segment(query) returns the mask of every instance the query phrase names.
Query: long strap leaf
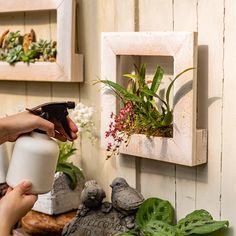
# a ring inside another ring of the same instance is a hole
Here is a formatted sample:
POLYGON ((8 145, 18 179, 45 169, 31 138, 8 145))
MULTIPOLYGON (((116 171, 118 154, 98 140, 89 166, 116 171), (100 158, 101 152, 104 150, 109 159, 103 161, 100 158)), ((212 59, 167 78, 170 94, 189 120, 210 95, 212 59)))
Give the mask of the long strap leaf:
POLYGON ((125 88, 117 83, 114 82, 109 80, 98 80, 101 82, 109 86, 114 89, 114 90, 125 98, 125 99, 136 102, 142 102, 141 98, 133 94, 128 92, 125 88))
POLYGON ((139 90, 141 91, 147 95, 158 98, 167 108, 168 110, 168 104, 158 95, 148 88, 143 88, 139 90))
POLYGON ((170 84, 167 89, 166 96, 166 100, 168 107, 167 109, 170 110, 169 105, 169 98, 171 89, 174 84, 174 83, 176 80, 178 78, 183 74, 188 71, 191 70, 196 69, 194 68, 188 68, 184 70, 176 76, 170 84))
POLYGON ((152 84, 150 89, 155 93, 157 92, 161 82, 164 74, 164 71, 159 65, 156 70, 155 74, 153 78, 152 84))

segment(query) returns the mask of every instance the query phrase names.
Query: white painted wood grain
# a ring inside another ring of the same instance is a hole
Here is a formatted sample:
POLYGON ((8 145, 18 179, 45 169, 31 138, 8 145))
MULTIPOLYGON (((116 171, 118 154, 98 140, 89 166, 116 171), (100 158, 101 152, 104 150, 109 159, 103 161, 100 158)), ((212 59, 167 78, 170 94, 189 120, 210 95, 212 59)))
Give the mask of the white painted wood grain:
POLYGON ((139 0, 139 30, 142 31, 169 31, 173 29, 173 9, 172 0, 139 0))
POLYGON ((115 15, 115 24, 114 31, 123 31, 121 32, 130 31, 135 31, 135 0, 115 0, 115 7, 114 11, 115 15))
MULTIPOLYGON (((176 216, 178 220, 183 217, 187 214, 195 209, 196 201, 196 168, 192 167, 192 168, 185 167, 177 165, 176 168, 176 216)), ((177 31, 185 30, 188 31, 197 31, 197 0, 174 0, 174 30, 177 31)), ((199 149, 195 150, 199 153, 199 149)))
MULTIPOLYGON (((80 97, 82 98, 80 101, 89 106, 94 106, 95 110, 95 125, 97 129, 96 132, 97 137, 99 137, 100 123, 100 95, 98 86, 92 86, 93 82, 100 77, 100 64, 101 60, 100 56, 101 38, 101 31, 105 31, 114 29, 113 19, 114 15, 111 7, 114 1, 109 1, 79 0, 79 28, 82 30, 83 34, 79 36, 80 47, 86 59, 85 68, 85 82, 80 87, 80 97)), ((107 199, 110 200, 110 192, 111 188, 108 186, 116 175, 116 160, 112 159, 108 161, 105 160, 106 154, 99 149, 99 140, 94 146, 86 139, 82 139, 81 154, 82 167, 85 172, 86 179, 96 179, 99 184, 103 187, 107 194, 107 199)))
POLYGON ((30 33, 30 31, 32 28, 35 32, 37 42, 39 39, 50 40, 50 26, 49 11, 37 11, 35 12, 25 12, 25 25, 24 23, 25 29, 25 33, 30 33))
MULTIPOLYGON (((135 0, 117 0, 119 1, 115 1, 115 6, 114 10, 115 16, 115 22, 114 31, 123 31, 121 32, 127 31, 131 32, 135 30, 134 17, 135 19, 135 0)), ((136 174, 137 168, 136 164, 136 160, 137 158, 133 156, 134 157, 124 155, 120 155, 116 158, 117 170, 117 176, 125 177, 130 185, 134 187, 138 187, 139 183, 137 183, 136 174)), ((121 66, 120 67, 117 72, 116 76, 121 76, 122 72, 123 71, 129 69, 133 67, 133 60, 130 58, 124 58, 120 58, 119 62, 121 63, 117 66, 121 66)))
POLYGON ((230 231, 227 235, 233 236, 236 232, 235 210, 236 210, 234 202, 236 197, 236 178, 235 163, 236 147, 235 143, 236 137, 235 133, 236 127, 236 107, 234 103, 235 99, 236 80, 235 79, 236 68, 234 64, 236 57, 236 50, 235 46, 236 34, 236 27, 235 23, 236 17, 235 13, 236 7, 236 2, 227 0, 225 2, 225 38, 224 71, 224 81, 223 104, 223 121, 222 140, 222 177, 221 212, 221 219, 229 219, 232 227, 230 231))
POLYGON ((13 1, 15 0, 7 0, 9 1, 0 0, 0 13, 3 12, 18 12, 31 11, 46 10, 53 9, 57 9, 64 0, 43 0, 39 1, 23 0, 13 1))
MULTIPOLYGON (((168 164, 150 160, 142 159, 141 162, 140 172, 141 186, 141 192, 147 197, 155 196, 158 197, 162 197, 170 201, 175 208, 175 166, 168 164)), ((139 0, 139 31, 164 31, 168 30, 169 31, 173 30, 173 23, 172 0, 139 0)))
POLYGON ((208 128, 208 162, 207 166, 198 167, 197 172, 197 183, 196 208, 203 208, 211 212, 215 218, 220 218, 221 172, 222 130, 222 97, 223 75, 223 53, 224 13, 224 1, 210 1, 198 0, 198 19, 199 41, 199 93, 199 125, 208 128))

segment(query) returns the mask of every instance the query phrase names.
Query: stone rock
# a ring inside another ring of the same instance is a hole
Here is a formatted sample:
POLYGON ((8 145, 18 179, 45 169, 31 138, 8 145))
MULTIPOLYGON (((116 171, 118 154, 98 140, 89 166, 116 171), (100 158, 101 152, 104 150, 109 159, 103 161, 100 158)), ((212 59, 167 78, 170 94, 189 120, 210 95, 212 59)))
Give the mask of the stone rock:
POLYGON ((89 211, 86 215, 87 216, 81 216, 77 213, 76 217, 70 222, 67 224, 65 226, 62 233, 62 236, 114 236, 118 235, 123 232, 127 231, 128 229, 126 226, 126 221, 125 216, 124 216, 115 209, 113 207, 109 213, 105 213, 101 211, 101 208, 100 208, 89 211))
MULTIPOLYGON (((131 229, 135 228, 135 215, 137 210, 144 200, 143 196, 139 192, 133 188, 129 186, 125 179, 121 178, 117 178, 113 180, 111 185, 112 189, 112 203, 108 202, 102 202, 103 198, 99 198, 99 200, 92 204, 91 200, 96 199, 96 197, 92 199, 91 197, 88 198, 88 196, 96 196, 98 191, 92 191, 89 195, 88 187, 92 187, 91 190, 94 190, 94 184, 86 186, 84 187, 88 190, 83 192, 82 197, 83 197, 82 204, 80 205, 75 218, 64 227, 62 234, 62 236, 116 236, 131 229), (88 203, 84 200, 89 200, 88 203)), ((96 186, 95 190, 97 189, 102 190, 96 186)), ((97 183, 95 181, 89 183, 97 183)), ((105 196, 100 194, 99 196, 105 196)))
POLYGON ((66 213, 54 216, 52 216, 37 212, 33 211, 30 211, 23 217, 21 221, 22 227, 26 233, 31 234, 44 235, 48 235, 52 236, 55 235, 60 235, 64 226, 74 218, 76 214, 76 211, 73 211, 66 213))
POLYGON ((53 187, 51 191, 45 194, 38 195, 38 199, 35 204, 33 208, 33 210, 47 214, 51 215, 58 214, 69 211, 74 209, 78 209, 78 207, 80 203, 80 195, 83 188, 84 183, 84 179, 79 179, 77 187, 74 190, 70 189, 69 185, 69 181, 66 175, 60 172, 56 172, 54 179, 55 178, 53 185, 53 187))

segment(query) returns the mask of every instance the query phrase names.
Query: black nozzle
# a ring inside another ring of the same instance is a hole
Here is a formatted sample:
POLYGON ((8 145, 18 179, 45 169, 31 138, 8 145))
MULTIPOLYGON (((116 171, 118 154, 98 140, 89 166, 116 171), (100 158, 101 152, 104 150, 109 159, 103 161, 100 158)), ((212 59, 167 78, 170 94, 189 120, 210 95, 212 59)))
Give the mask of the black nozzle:
POLYGON ((45 103, 30 109, 27 108, 27 110, 34 114, 39 116, 47 120, 56 120, 61 123, 63 128, 68 136, 72 139, 70 129, 67 121, 67 117, 68 113, 67 109, 71 109, 75 108, 75 102, 71 101, 67 101, 69 102, 59 102, 45 103))

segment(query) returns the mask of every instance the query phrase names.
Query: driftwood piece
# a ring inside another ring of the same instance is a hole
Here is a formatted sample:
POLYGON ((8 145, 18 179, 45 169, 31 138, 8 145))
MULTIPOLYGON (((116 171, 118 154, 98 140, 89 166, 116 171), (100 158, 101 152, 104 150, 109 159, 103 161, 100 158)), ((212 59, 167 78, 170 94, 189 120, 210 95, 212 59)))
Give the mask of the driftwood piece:
POLYGON ((0 39, 0 48, 2 48, 3 44, 4 41, 6 37, 9 32, 9 29, 5 31, 4 32, 1 36, 0 39))
POLYGON ((36 41, 36 38, 35 33, 33 29, 31 29, 30 33, 25 34, 23 37, 23 50, 25 54, 28 50, 31 43, 36 41))

